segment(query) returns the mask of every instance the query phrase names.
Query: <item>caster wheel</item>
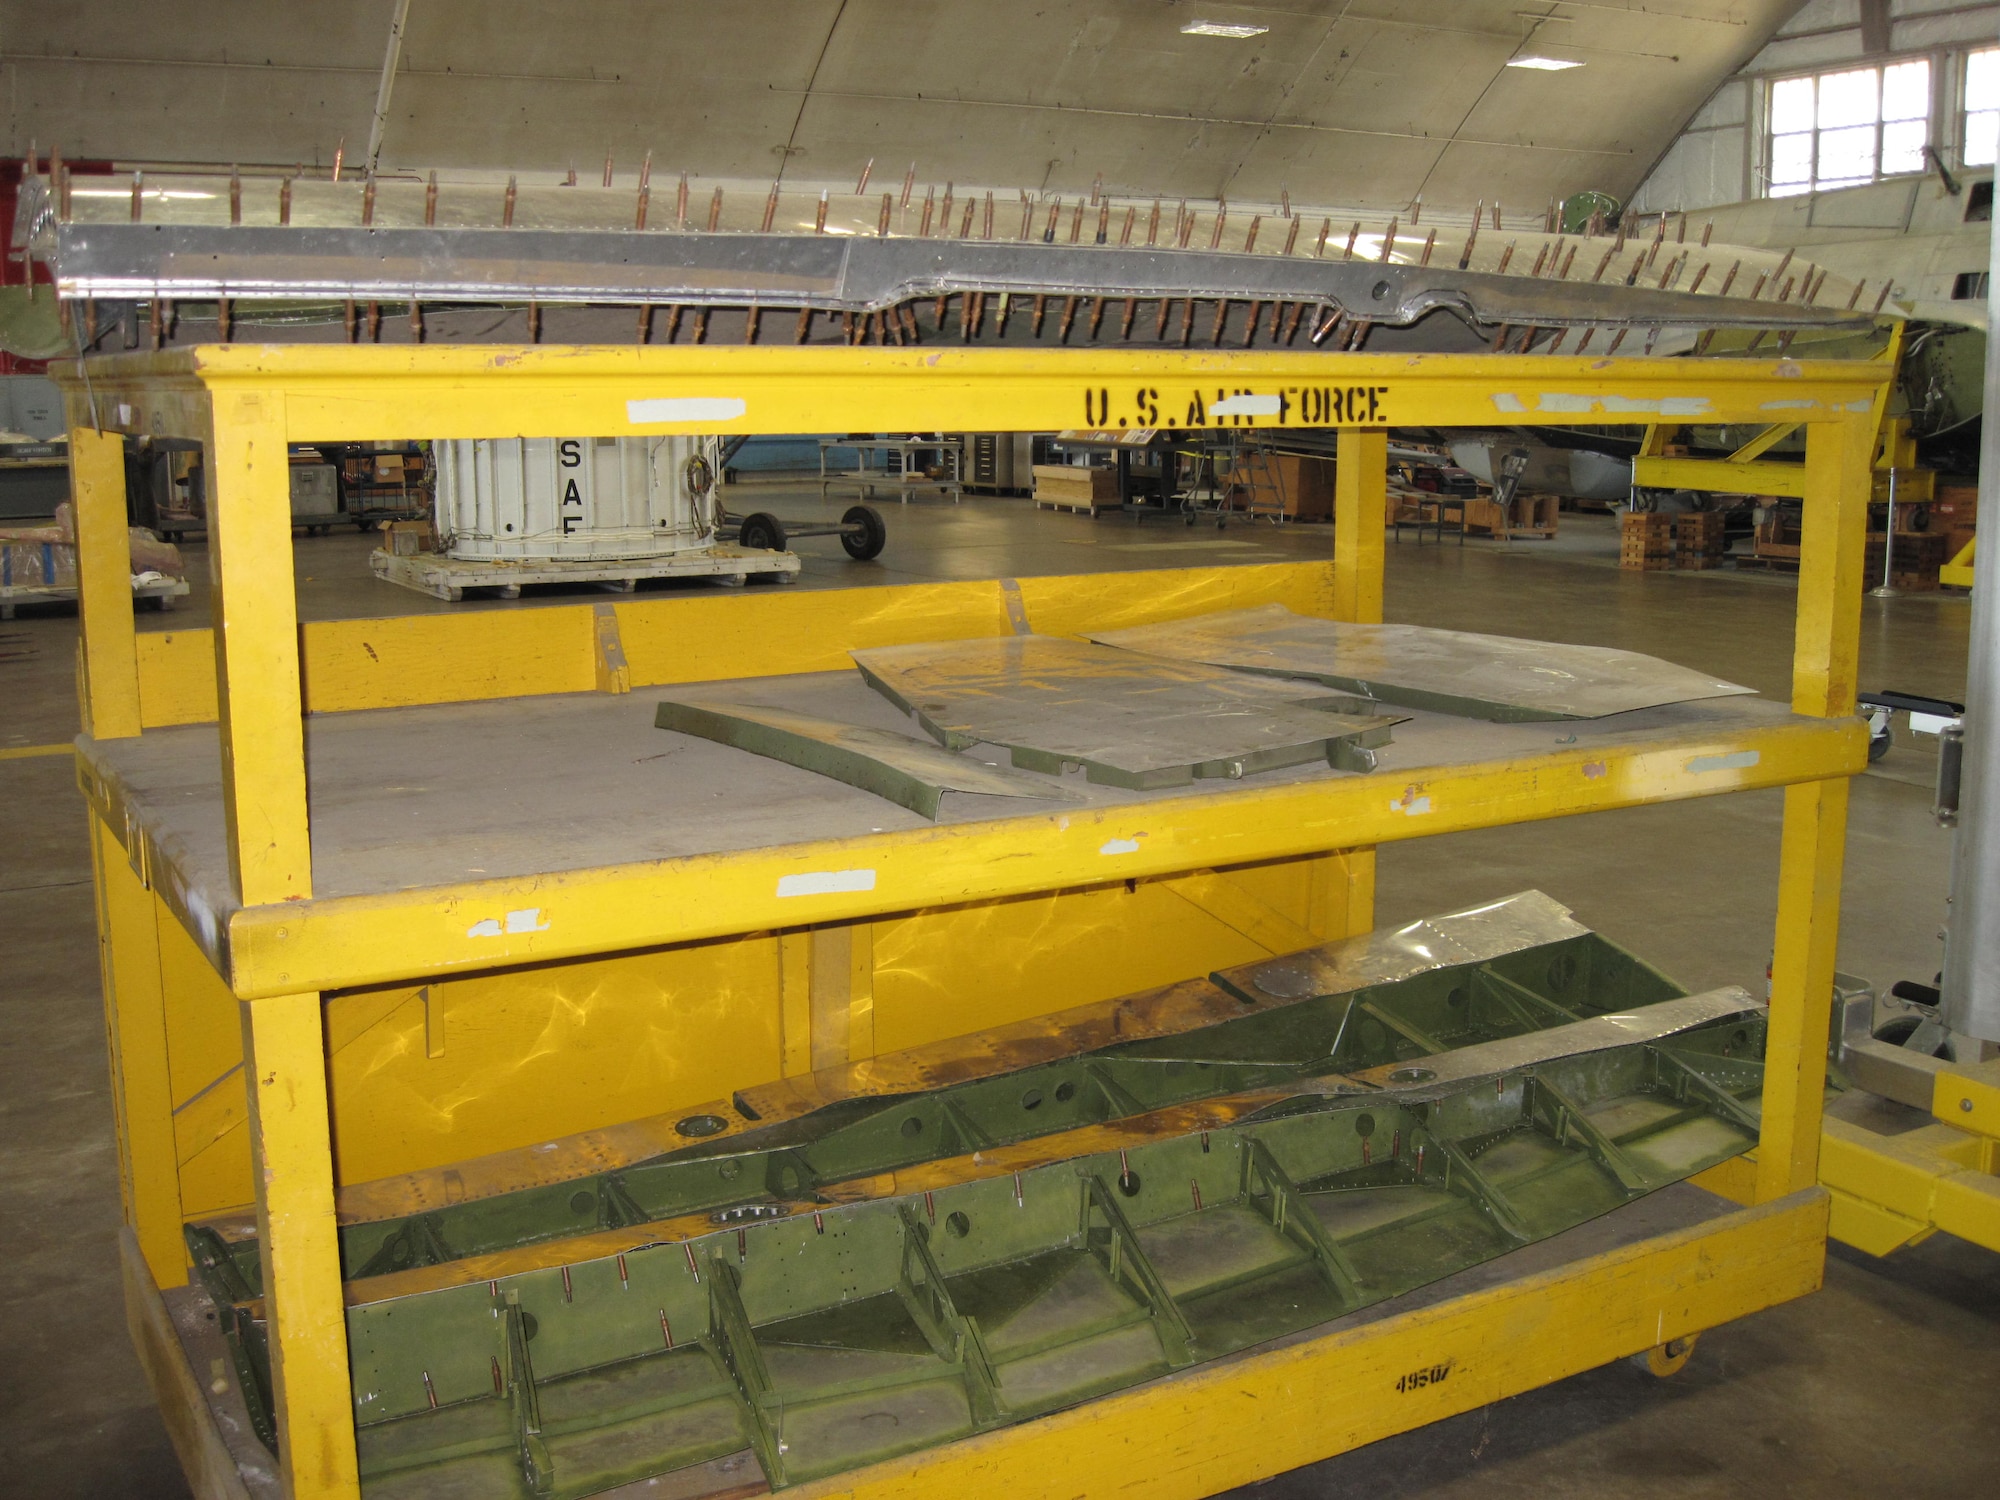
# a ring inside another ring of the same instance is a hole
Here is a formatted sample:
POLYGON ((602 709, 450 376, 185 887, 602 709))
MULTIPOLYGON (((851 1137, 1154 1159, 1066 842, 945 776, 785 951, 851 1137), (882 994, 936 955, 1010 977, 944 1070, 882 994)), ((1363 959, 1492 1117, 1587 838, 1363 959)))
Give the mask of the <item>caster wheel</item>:
POLYGON ((1880 734, 1872 736, 1868 748, 1868 761, 1872 764, 1881 761, 1893 745, 1893 734, 1885 727, 1880 734))
POLYGON ((778 518, 768 513, 758 512, 745 517, 741 523, 738 538, 739 546, 759 550, 782 551, 786 548, 787 534, 778 518))
POLYGON ((843 530, 840 538, 843 549, 855 560, 871 560, 881 553, 886 543, 886 526, 879 514, 872 507, 857 505, 850 508, 843 514, 841 522, 843 528, 860 528, 856 530, 843 530))
MULTIPOLYGON (((1896 1047, 1906 1047, 1920 1026, 1921 1018, 1915 1015, 1894 1016, 1873 1030, 1874 1039, 1896 1047)), ((1945 1061, 1951 1061, 1951 1043, 1947 1040, 1939 1044, 1933 1051, 1932 1056, 1945 1061)))
POLYGON ((1679 1373, 1689 1361, 1696 1346, 1698 1335, 1690 1335, 1666 1343, 1630 1357, 1635 1366, 1658 1378, 1669 1378, 1679 1373))

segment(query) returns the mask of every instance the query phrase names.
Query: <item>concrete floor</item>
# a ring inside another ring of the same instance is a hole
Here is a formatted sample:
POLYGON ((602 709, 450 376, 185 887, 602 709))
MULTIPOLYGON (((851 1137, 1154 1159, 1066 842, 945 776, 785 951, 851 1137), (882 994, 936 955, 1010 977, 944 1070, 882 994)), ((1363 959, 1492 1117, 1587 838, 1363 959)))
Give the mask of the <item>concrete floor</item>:
MULTIPOLYGON (((1943 1237, 1882 1262, 1834 1247, 1823 1293, 1710 1333, 1680 1377, 1659 1382, 1621 1363, 1254 1486, 1275 1497, 1459 1497, 1960 1496, 1988 1492, 2000 1470, 2000 1258, 1943 1237)), ((9 1043, 0 1054, 0 1253, 12 1272, 0 1306, 0 1494, 164 1500, 188 1493, 125 1336, 113 1244, 119 1209, 82 809, 66 758, 0 759, 0 1009, 9 1043)), ((1405 843, 1381 851, 1379 917, 1386 924, 1534 884, 1689 985, 1758 984, 1770 949, 1780 794, 1758 793, 1405 843)), ((1793 595, 1788 583, 1727 573, 1630 575, 1615 569, 1616 533, 1608 518, 1566 516, 1556 543, 1389 548, 1389 619, 1642 649, 1782 696, 1788 684, 1793 595)), ((1325 555, 1328 527, 1202 527, 1045 513, 1020 500, 970 499, 961 506, 889 507, 889 548, 876 564, 851 563, 831 540, 804 540, 804 587, 1269 561, 1325 555)), ((1921 746, 1900 745, 1854 786, 1840 966, 1881 984, 1935 970, 1948 841, 1927 816, 1931 760, 1921 746)), ((58 608, 0 625, 0 749, 51 744, 74 735, 74 615, 58 608)), ((1952 696, 1962 689, 1968 612, 1962 599, 1915 596, 1864 603, 1863 684, 1952 696)), ((538 604, 447 605, 371 579, 365 538, 351 533, 298 542, 299 603, 307 619, 538 604)), ((817 516, 817 496, 797 487, 730 493, 732 508, 817 516)), ((176 614, 140 616, 144 628, 206 622, 203 588, 176 614)))

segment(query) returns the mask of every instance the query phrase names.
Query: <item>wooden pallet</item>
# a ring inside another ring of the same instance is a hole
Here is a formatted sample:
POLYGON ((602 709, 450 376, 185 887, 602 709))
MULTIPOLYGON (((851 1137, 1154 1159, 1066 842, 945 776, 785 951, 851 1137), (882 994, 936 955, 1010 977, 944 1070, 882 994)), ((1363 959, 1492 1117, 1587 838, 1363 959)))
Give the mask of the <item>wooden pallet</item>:
POLYGON ((631 593, 641 581, 665 578, 707 578, 723 584, 742 584, 748 576, 772 576, 783 583, 795 581, 801 562, 793 552, 774 552, 719 543, 705 549, 648 558, 473 561, 438 554, 398 555, 379 548, 370 555, 371 569, 377 577, 453 603, 462 600, 468 590, 494 590, 503 598, 519 598, 521 587, 548 584, 600 584, 631 593))
POLYGON ((1080 499, 1063 499, 1049 498, 1038 495, 1035 500, 1037 508, 1085 515, 1093 517, 1101 513, 1121 511, 1125 507, 1117 500, 1100 501, 1080 499))
MULTIPOLYGON (((0 620, 10 621, 15 618, 17 607, 23 604, 75 602, 79 599, 78 589, 73 586, 9 585, 0 587, 0 620)), ((163 582, 133 585, 133 600, 152 600, 160 610, 172 609, 175 598, 187 596, 190 587, 183 579, 169 579, 163 582)))

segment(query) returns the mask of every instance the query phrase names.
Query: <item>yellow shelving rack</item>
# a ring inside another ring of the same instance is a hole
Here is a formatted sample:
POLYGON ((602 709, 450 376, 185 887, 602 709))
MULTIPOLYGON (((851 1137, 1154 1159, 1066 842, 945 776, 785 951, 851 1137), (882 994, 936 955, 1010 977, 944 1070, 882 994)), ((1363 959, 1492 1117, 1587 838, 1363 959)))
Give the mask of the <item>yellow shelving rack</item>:
POLYGON ((286 1495, 359 1494, 335 1219, 336 1184, 419 1170, 707 1100, 774 1078, 1079 1004, 1372 927, 1374 846, 1395 839, 1756 788, 1786 787, 1762 1145, 1703 1181, 1729 1198, 1689 1223, 1641 1223, 1589 1254, 1554 1254, 1463 1291, 1177 1375, 1069 1412, 801 1488, 808 1493, 1209 1494, 1631 1354, 1656 1350, 1819 1285, 1828 1203, 1815 1181, 1848 782, 1865 764, 1866 730, 1852 712, 1878 364, 1750 360, 847 348, 211 347, 101 358, 56 373, 67 397, 83 576, 79 780, 89 799, 124 1190, 126 1281, 133 1334, 197 1495, 248 1494, 188 1331, 183 1219, 255 1203, 286 1495), (1506 724, 1402 735, 1380 771, 1111 797, 1079 809, 927 824, 886 807, 868 826, 715 817, 726 790, 635 770, 611 728, 651 714, 631 692, 662 683, 846 669, 848 648, 1032 630, 1059 635, 1270 602, 1341 620, 1381 618, 1386 427, 1658 420, 1806 424, 1805 529, 1791 705, 1718 699, 1638 730, 1581 723, 1573 745, 1506 724), (1245 426, 1339 426, 1335 546, 1328 562, 816 592, 737 593, 299 625, 285 462, 288 442, 594 433, 1031 429, 1163 420, 1224 392, 1279 396, 1245 426), (196 438, 207 445, 214 628, 135 633, 126 581, 122 436, 196 438))

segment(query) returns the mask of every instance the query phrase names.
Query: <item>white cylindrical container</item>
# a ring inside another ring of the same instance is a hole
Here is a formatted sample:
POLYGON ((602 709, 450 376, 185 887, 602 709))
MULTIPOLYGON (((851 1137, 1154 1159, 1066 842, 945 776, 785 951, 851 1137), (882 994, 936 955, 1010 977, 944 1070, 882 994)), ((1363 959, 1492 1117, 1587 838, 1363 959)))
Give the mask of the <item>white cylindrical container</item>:
POLYGON ((719 439, 699 435, 650 438, 591 438, 443 440, 432 444, 437 463, 436 520, 441 542, 450 557, 467 560, 569 559, 590 560, 653 557, 704 550, 715 541, 715 494, 719 439))

